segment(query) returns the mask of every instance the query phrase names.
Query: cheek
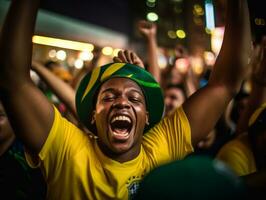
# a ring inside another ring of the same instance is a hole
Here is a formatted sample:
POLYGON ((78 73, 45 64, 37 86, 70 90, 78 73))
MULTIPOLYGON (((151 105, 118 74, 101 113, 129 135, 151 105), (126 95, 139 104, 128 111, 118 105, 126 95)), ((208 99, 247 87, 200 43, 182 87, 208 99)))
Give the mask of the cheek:
POLYGON ((110 109, 110 105, 108 104, 104 104, 104 105, 100 103, 98 104, 96 104, 95 113, 95 118, 97 121, 97 118, 101 120, 103 120, 100 118, 104 118, 107 114, 110 109))
POLYGON ((139 127, 137 128, 141 129, 145 127, 147 119, 146 121, 146 117, 147 118, 146 112, 145 108, 143 108, 139 110, 138 113, 138 125, 139 127), (144 111, 145 109, 145 112, 142 111, 144 111))

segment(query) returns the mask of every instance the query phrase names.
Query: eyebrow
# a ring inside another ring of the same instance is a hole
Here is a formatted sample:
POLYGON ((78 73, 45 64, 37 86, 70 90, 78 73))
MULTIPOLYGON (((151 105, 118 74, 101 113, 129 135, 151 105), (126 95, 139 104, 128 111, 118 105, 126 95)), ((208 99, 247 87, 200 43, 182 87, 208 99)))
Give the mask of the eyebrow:
MULTIPOLYGON (((118 91, 113 88, 108 88, 104 90, 100 93, 102 94, 108 92, 113 92, 114 93, 118 91)), ((132 91, 137 93, 144 97, 145 97, 142 91, 140 91, 136 89, 133 88, 129 90, 131 92, 132 91)))

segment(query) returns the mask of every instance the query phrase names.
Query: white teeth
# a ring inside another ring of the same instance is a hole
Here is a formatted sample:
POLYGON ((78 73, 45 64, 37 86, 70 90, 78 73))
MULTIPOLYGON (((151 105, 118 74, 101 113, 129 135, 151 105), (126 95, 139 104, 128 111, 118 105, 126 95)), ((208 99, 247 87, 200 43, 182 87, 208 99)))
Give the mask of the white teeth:
POLYGON ((121 116, 117 116, 112 119, 111 122, 112 123, 118 120, 123 121, 128 121, 130 124, 131 122, 130 118, 126 116, 120 115, 121 116))

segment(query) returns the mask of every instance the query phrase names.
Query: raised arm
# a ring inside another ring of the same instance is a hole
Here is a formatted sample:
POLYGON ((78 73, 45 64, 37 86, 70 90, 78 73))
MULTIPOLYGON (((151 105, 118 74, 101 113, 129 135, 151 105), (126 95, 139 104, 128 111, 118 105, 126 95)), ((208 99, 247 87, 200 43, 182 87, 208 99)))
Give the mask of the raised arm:
POLYGON ((193 94, 183 105, 184 110, 190 122, 192 138, 192 142, 194 145, 198 143, 200 139, 204 138, 212 129, 230 101, 240 88, 241 84, 245 77, 248 70, 247 68, 248 60, 251 48, 251 41, 250 26, 248 6, 246 0, 235 0, 233 1, 227 0, 227 18, 223 43, 207 85, 193 94))
POLYGON ((157 28, 156 24, 143 20, 142 20, 138 22, 138 29, 140 33, 144 36, 147 42, 148 62, 148 66, 147 70, 154 76, 156 80, 160 83, 160 69, 158 63, 158 49, 156 36, 157 32, 157 28))
POLYGON ((53 121, 54 115, 53 107, 42 93, 34 84, 31 80, 30 75, 30 71, 32 52, 32 37, 34 32, 34 28, 39 2, 38 0, 12 0, 11 4, 3 26, 0 41, 0 89, 1 99, 13 128, 18 137, 22 140, 31 153, 38 153, 46 140, 53 121))
POLYGON ((252 89, 250 95, 248 99, 248 103, 238 121, 236 129, 236 134, 240 134, 248 130, 248 122, 250 117, 255 110, 256 109, 262 104, 266 101, 266 37, 264 37, 261 43, 262 44, 257 45, 254 50, 253 53, 251 61, 252 68, 251 79, 252 89))
POLYGON ((42 79, 49 87, 54 93, 67 107, 75 117, 77 117, 76 113, 75 102, 75 91, 69 84, 65 82, 48 69, 45 66, 38 62, 33 60, 32 63, 32 68, 42 79))

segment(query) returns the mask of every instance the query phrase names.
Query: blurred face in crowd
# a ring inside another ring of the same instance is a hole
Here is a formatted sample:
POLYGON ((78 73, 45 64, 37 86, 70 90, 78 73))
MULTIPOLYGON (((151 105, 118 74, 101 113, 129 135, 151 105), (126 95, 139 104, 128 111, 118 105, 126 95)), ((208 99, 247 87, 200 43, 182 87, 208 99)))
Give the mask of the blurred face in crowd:
POLYGON ((164 103, 165 101, 165 114, 168 115, 170 114, 177 108, 185 101, 185 96, 182 90, 178 88, 172 87, 165 90, 165 92, 164 103))
POLYGON ((132 80, 125 78, 113 78, 106 81, 101 87, 99 91, 94 114, 93 121, 95 120, 96 126, 97 127, 98 143, 103 152, 110 157, 122 162, 130 160, 134 158, 139 154, 142 137, 145 125, 148 121, 148 113, 146 109, 145 97, 140 87, 132 80))
POLYGON ((184 80, 184 74, 180 73, 180 71, 175 67, 173 67, 171 71, 170 80, 171 83, 174 84, 181 84, 184 80))
POLYGON ((0 155, 2 155, 4 153, 14 140, 15 138, 15 136, 9 122, 3 106, 1 102, 0 103, 0 155))

